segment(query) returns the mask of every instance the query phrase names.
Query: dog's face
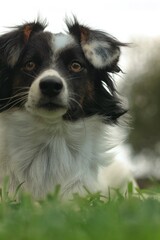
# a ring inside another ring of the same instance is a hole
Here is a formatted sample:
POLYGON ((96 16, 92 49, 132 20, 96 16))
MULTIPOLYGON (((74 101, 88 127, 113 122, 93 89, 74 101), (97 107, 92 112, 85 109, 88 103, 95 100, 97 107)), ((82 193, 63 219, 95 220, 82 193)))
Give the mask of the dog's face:
POLYGON ((117 65, 119 59, 120 51, 119 47, 124 45, 110 36, 102 32, 92 30, 87 27, 80 25, 76 19, 74 23, 67 23, 69 31, 67 34, 54 34, 44 31, 45 26, 37 22, 23 25, 19 27, 15 30, 0 37, 0 95, 1 111, 6 110, 24 109, 33 115, 37 115, 46 118, 50 118, 61 117, 66 120, 75 120, 97 114, 102 115, 107 121, 114 121, 125 112, 120 103, 116 95, 114 86, 109 74, 111 72, 118 72, 119 68, 117 65))

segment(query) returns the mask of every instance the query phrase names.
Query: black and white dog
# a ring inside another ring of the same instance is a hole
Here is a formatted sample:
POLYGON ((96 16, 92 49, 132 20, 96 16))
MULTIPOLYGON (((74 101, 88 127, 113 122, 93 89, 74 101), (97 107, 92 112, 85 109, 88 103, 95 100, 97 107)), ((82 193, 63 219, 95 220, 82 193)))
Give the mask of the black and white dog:
POLYGON ((18 185, 22 183, 22 187, 36 198, 44 198, 46 194, 53 191, 56 185, 61 185, 61 193, 63 197, 68 198, 74 193, 84 194, 87 188, 90 192, 101 191, 106 192, 109 186, 124 186, 131 176, 123 165, 115 163, 108 166, 112 159, 111 151, 115 130, 121 116, 126 112, 117 96, 110 73, 119 72, 118 62, 120 54, 120 47, 125 45, 104 32, 93 30, 80 24, 75 20, 67 23, 68 33, 53 34, 44 30, 46 26, 39 21, 22 25, 0 37, 0 156, 0 177, 10 176, 10 192, 14 192, 18 185))

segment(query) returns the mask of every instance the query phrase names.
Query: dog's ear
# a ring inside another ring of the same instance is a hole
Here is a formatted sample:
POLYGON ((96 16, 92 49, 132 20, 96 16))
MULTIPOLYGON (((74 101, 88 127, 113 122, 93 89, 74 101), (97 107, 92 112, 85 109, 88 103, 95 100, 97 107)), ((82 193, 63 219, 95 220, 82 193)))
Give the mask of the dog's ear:
POLYGON ((47 24, 38 22, 33 22, 31 23, 27 23, 23 25, 15 27, 12 31, 9 32, 0 36, 0 111, 4 111, 4 107, 9 100, 10 95, 11 97, 12 87, 12 80, 11 78, 12 74, 12 70, 15 65, 17 62, 21 54, 29 41, 30 37, 35 33, 41 31, 43 31, 47 24))
POLYGON ((95 68, 100 69, 105 69, 109 71, 110 72, 117 72, 120 70, 118 66, 117 65, 119 59, 120 53, 120 46, 125 46, 128 44, 123 44, 113 37, 101 31, 93 30, 85 26, 79 24, 76 18, 74 18, 74 22, 68 21, 67 19, 66 23, 68 27, 70 34, 72 34, 79 42, 80 43, 83 50, 85 56, 88 60, 95 68))
POLYGON ((31 23, 27 23, 23 25, 15 27, 15 29, 10 32, 0 36, 0 62, 2 62, 6 64, 11 67, 13 67, 16 63, 22 51, 26 45, 33 33, 40 31, 43 31, 45 27, 45 24, 38 22, 33 22, 31 23))

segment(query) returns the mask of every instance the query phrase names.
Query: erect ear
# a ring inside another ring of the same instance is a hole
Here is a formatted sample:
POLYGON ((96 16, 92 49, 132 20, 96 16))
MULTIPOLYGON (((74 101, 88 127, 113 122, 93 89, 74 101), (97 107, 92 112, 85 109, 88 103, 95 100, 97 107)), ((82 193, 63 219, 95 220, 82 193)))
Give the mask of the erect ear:
POLYGON ((2 62, 6 64, 11 67, 13 67, 17 61, 19 57, 21 52, 26 45, 29 40, 29 39, 33 33, 40 31, 43 31, 45 27, 45 24, 38 22, 33 22, 31 23, 27 23, 23 25, 15 27, 16 28, 12 31, 1 36, 0 37, 0 62, 2 62))
POLYGON ((109 71, 113 72, 117 72, 120 70, 118 66, 117 65, 119 59, 120 53, 120 46, 125 46, 128 44, 124 44, 120 42, 113 37, 108 34, 101 31, 93 30, 85 26, 79 24, 75 17, 73 22, 66 21, 70 34, 72 34, 79 42, 80 43, 83 50, 85 56, 88 60, 95 68, 100 69, 106 69, 109 71))

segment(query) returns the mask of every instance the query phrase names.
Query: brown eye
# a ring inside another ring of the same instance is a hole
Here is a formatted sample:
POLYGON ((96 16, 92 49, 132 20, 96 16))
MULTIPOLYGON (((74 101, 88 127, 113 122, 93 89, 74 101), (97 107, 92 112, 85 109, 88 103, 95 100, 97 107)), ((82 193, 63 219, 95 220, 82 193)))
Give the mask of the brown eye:
POLYGON ((82 65, 78 62, 73 62, 70 66, 70 70, 76 73, 80 72, 83 68, 82 69, 82 65))
POLYGON ((36 64, 34 62, 30 61, 26 63, 24 67, 24 70, 29 72, 34 70, 36 66, 36 64))

